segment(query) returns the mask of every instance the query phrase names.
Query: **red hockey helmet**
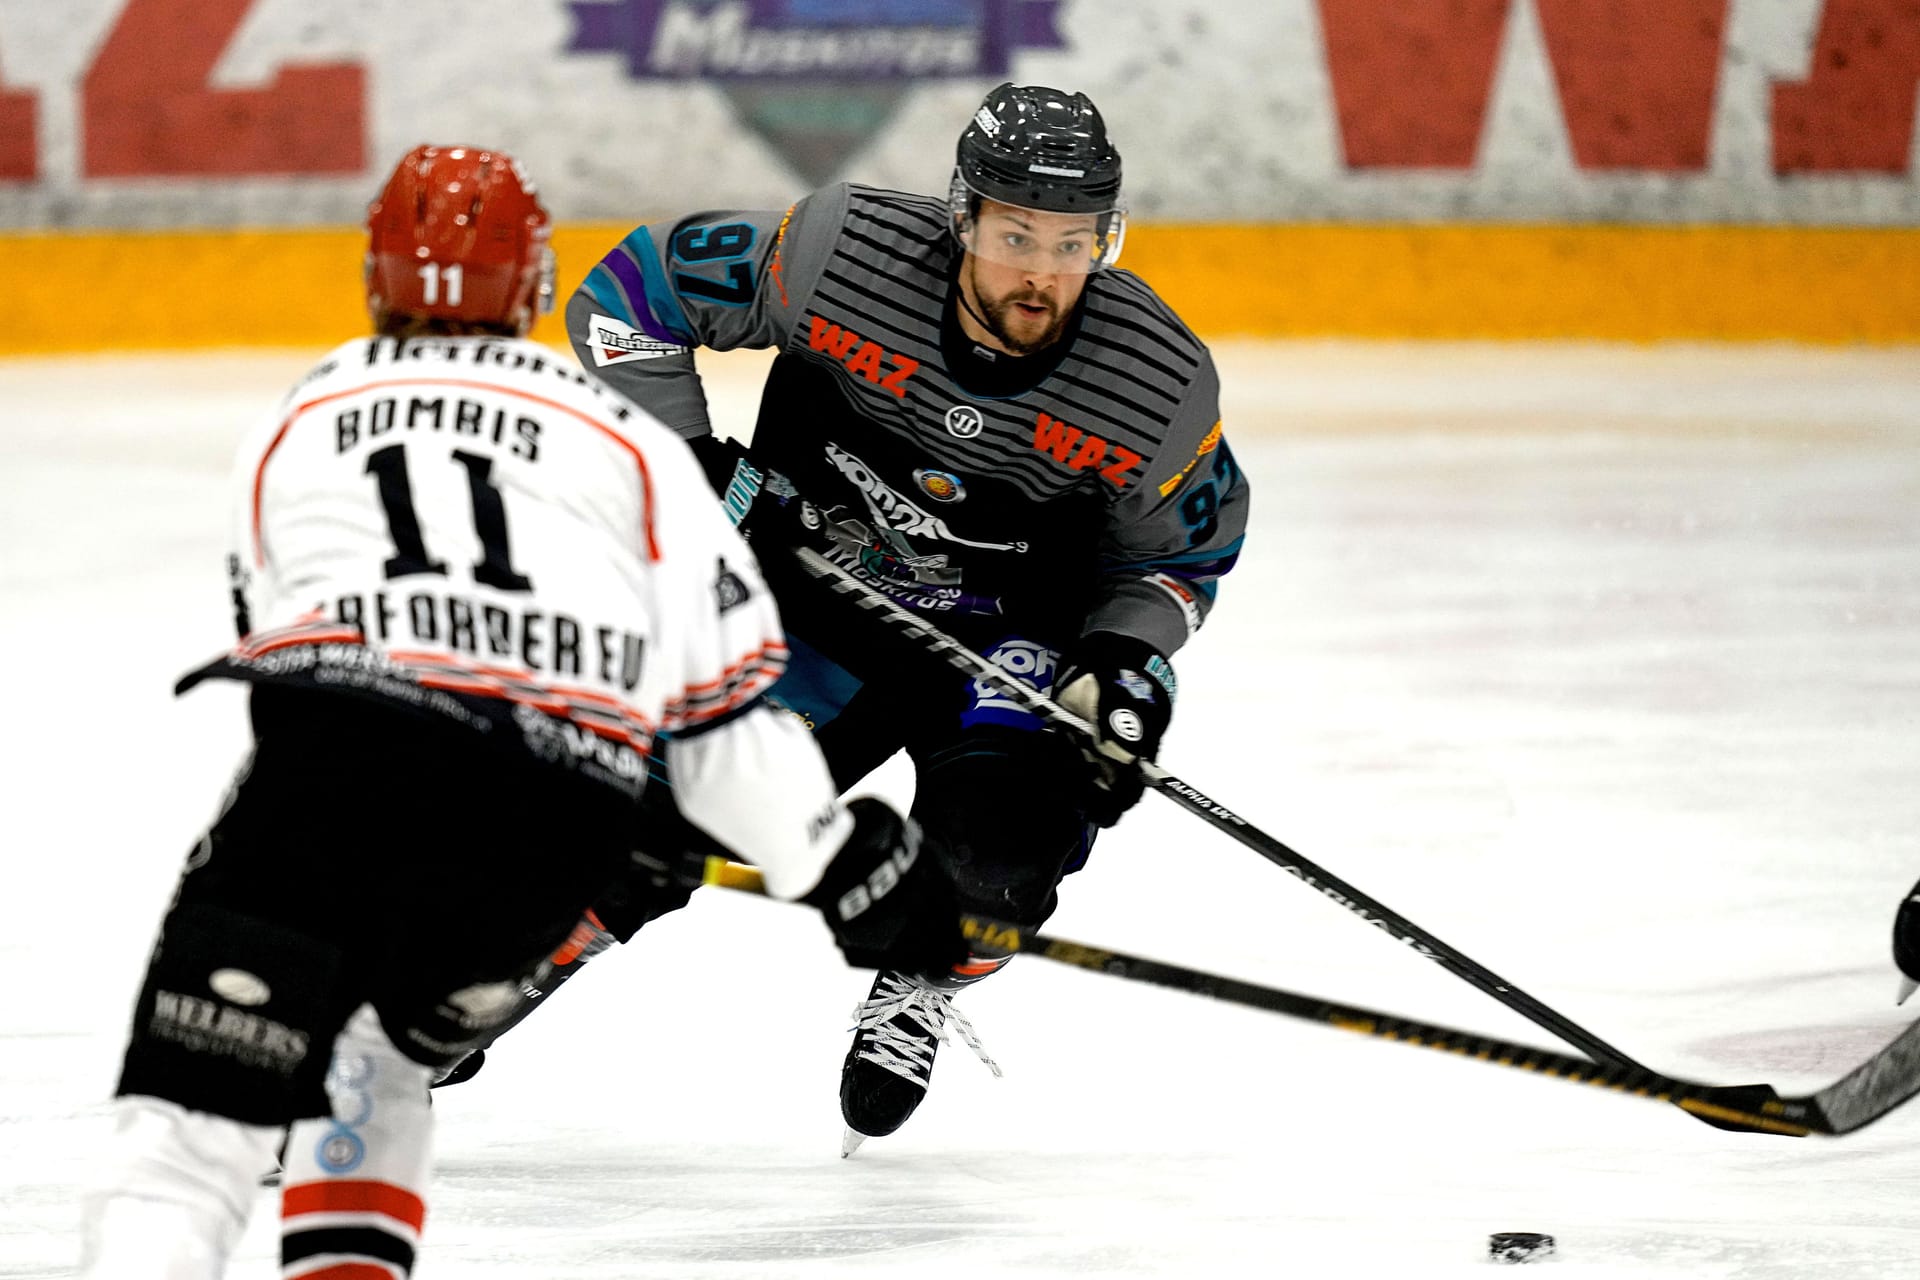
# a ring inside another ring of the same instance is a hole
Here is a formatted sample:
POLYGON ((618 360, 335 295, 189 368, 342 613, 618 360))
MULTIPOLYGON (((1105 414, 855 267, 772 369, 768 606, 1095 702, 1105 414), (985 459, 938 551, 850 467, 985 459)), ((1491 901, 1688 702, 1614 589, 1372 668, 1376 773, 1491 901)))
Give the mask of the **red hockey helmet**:
POLYGON ((472 147, 422 145, 405 155, 368 211, 370 239, 366 271, 367 302, 376 324, 384 327, 391 317, 496 326, 520 335, 553 306, 554 268, 549 242, 550 220, 521 164, 505 153, 472 147))

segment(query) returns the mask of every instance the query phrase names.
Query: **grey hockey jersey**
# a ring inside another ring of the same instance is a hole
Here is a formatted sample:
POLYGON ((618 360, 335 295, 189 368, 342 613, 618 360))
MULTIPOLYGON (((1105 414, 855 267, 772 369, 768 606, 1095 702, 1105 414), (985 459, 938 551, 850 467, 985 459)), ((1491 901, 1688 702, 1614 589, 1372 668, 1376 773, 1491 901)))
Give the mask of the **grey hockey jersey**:
POLYGON ((804 497, 820 550, 903 605, 937 615, 945 627, 967 619, 1063 644, 1092 630, 1125 633, 1171 654, 1199 627, 1242 546, 1249 489, 1222 434, 1216 373, 1208 351, 1143 281, 1121 269, 1093 274, 1060 342, 1018 361, 976 349, 959 329, 953 296, 961 251, 949 232, 946 205, 932 198, 844 184, 820 189, 784 211, 708 212, 632 232, 592 270, 567 307, 568 334, 583 364, 690 440, 711 432, 692 348, 778 347, 751 440, 755 461, 776 473, 775 491, 804 497))

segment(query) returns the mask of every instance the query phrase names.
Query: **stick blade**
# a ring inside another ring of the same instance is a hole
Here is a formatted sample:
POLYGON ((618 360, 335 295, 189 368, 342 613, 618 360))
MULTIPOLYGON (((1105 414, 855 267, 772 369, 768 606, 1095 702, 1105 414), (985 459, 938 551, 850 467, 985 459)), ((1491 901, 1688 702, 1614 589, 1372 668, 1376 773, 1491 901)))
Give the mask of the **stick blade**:
POLYGON ((1840 1134, 1852 1132, 1886 1115, 1920 1093, 1920 1021, 1910 1025, 1870 1059, 1838 1081, 1804 1100, 1825 1121, 1825 1132, 1840 1134))

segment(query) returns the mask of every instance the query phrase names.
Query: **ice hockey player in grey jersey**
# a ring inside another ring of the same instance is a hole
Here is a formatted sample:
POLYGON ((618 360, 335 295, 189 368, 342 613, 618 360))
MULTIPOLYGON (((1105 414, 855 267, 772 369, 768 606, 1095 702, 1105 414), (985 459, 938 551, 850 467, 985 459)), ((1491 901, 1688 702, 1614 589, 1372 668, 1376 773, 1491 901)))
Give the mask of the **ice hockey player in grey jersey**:
MULTIPOLYGON (((1216 372, 1207 350, 1142 280, 1116 268, 1126 228, 1119 155, 1086 95, 1004 84, 990 92, 962 134, 946 199, 840 184, 814 191, 785 210, 705 212, 633 230, 591 273, 567 305, 568 333, 583 364, 687 438, 755 544, 787 625, 795 659, 774 695, 812 726, 842 787, 904 747, 916 765, 915 813, 973 911, 1032 925, 1052 913, 1058 880, 1086 859, 1095 826, 1111 826, 1142 794, 1137 772, 1048 732, 1028 713, 886 630, 802 573, 779 547, 805 544, 1096 723, 1110 751, 1153 758, 1170 718, 1176 685, 1168 658, 1199 628, 1240 549, 1249 493, 1221 431, 1216 372), (714 434, 692 352, 693 348, 777 347, 748 449, 714 434)), ((975 1042, 950 996, 1005 962, 976 956, 946 972, 881 972, 860 1011, 840 1090, 849 1143, 895 1131, 922 1099, 947 1024, 975 1042)))

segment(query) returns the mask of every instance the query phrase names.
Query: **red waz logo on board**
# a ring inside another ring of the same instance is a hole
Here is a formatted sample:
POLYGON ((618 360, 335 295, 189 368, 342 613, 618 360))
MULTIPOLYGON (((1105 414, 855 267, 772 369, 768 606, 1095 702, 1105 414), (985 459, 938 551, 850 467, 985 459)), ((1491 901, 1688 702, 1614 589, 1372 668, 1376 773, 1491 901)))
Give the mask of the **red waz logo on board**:
POLYGON ((1124 488, 1128 481, 1128 473, 1142 461, 1142 454, 1081 430, 1040 410, 1037 417, 1032 448, 1048 453, 1057 461, 1076 471, 1097 468, 1102 478, 1117 488, 1124 488))
POLYGON ((857 333, 815 315, 811 320, 809 342, 812 350, 825 353, 842 362, 848 370, 904 399, 906 382, 920 366, 917 360, 889 352, 874 342, 861 339, 857 333), (887 362, 888 370, 883 372, 882 361, 887 362))

